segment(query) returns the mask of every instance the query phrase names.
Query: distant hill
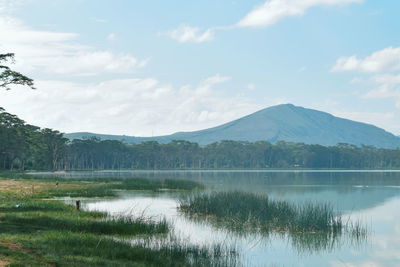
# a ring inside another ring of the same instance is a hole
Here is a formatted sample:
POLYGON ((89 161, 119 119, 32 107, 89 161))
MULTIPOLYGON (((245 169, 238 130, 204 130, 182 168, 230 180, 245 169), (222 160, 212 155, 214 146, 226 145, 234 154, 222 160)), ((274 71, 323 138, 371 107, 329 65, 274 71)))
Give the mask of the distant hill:
POLYGON ((296 142, 310 144, 318 144, 328 146, 340 143, 346 143, 360 146, 365 145, 386 148, 395 148, 400 147, 400 137, 394 135, 382 129, 372 125, 336 117, 328 113, 296 106, 289 104, 285 104, 267 108, 233 121, 219 126, 203 130, 191 132, 179 132, 171 135, 152 137, 140 137, 96 134, 87 132, 66 134, 65 137, 72 139, 82 139, 94 136, 103 140, 119 140, 128 143, 138 143, 146 141, 157 141, 160 143, 167 143, 173 140, 185 140, 198 143, 204 145, 223 140, 248 141, 252 142, 261 140, 275 143, 279 141, 296 142))

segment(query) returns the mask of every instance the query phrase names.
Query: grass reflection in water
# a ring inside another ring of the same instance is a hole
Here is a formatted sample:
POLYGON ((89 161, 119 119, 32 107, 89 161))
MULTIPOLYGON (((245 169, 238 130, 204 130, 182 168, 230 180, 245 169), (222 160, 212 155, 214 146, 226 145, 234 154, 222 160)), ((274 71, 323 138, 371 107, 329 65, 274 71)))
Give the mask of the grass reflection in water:
POLYGON ((354 222, 350 221, 344 222, 341 215, 328 203, 312 203, 294 204, 287 201, 270 199, 265 195, 241 192, 238 191, 234 192, 215 192, 199 194, 192 194, 181 199, 180 204, 180 210, 193 219, 212 223, 216 227, 227 229, 237 234, 244 235, 252 233, 258 233, 264 236, 272 235, 279 235, 288 238, 295 249, 299 251, 330 251, 341 245, 344 240, 351 241, 354 245, 358 245, 366 241, 368 233, 367 229, 359 222, 354 222))

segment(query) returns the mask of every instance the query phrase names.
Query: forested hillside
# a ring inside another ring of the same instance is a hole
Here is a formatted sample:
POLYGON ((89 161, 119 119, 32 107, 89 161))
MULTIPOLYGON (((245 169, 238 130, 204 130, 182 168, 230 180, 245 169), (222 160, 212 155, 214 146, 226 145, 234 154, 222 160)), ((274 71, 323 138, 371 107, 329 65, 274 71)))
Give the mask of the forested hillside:
POLYGON ((16 116, 8 113, 4 109, 0 109, 0 169, 7 170, 19 169, 56 170, 67 170, 130 169, 196 169, 205 168, 209 169, 228 168, 360 168, 400 168, 400 149, 380 149, 372 147, 358 147, 353 145, 341 144, 329 147, 296 143, 279 142, 274 144, 263 141, 257 142, 225 141, 217 142, 204 146, 200 146, 196 143, 185 141, 173 141, 167 144, 162 144, 152 141, 135 144, 125 144, 120 141, 92 139, 70 141, 57 131, 49 129, 43 129, 27 124, 16 116))

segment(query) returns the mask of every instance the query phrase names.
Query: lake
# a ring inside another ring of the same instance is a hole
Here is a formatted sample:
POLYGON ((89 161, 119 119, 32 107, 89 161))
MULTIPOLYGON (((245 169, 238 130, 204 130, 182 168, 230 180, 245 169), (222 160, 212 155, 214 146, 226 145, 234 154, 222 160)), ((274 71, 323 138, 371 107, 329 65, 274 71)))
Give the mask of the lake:
POLYGON ((82 199, 84 209, 106 211, 112 214, 129 214, 133 216, 148 216, 154 218, 165 217, 173 226, 174 235, 191 244, 222 244, 235 247, 239 253, 239 260, 242 266, 400 266, 400 171, 273 171, 126 171, 70 172, 56 174, 62 177, 123 177, 128 179, 133 177, 162 178, 180 178, 191 179, 203 183, 208 191, 241 191, 265 194, 272 198, 286 200, 294 203, 315 202, 329 203, 349 221, 360 222, 368 231, 367 237, 358 239, 344 234, 333 237, 324 237, 314 234, 305 234, 298 236, 274 233, 266 234, 230 231, 218 225, 202 220, 196 220, 187 217, 178 210, 179 200, 185 193, 168 191, 159 193, 121 192, 118 198, 108 199, 82 199))

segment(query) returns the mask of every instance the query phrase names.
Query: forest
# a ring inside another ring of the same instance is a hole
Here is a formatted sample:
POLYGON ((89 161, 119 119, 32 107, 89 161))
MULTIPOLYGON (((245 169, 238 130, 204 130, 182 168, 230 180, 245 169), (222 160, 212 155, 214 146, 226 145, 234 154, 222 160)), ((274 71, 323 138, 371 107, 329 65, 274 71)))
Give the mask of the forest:
POLYGON ((118 141, 92 138, 84 140, 70 140, 66 138, 58 131, 47 128, 43 129, 26 123, 15 115, 11 114, 0 108, 0 170, 68 170, 141 169, 239 169, 290 168, 383 169, 393 169, 400 168, 400 149, 383 149, 367 146, 358 147, 350 144, 339 144, 329 147, 311 144, 280 142, 273 144, 264 141, 254 142, 232 141, 222 141, 203 146, 191 142, 179 140, 173 141, 167 144, 161 144, 153 141, 136 144, 128 144, 118 141))

